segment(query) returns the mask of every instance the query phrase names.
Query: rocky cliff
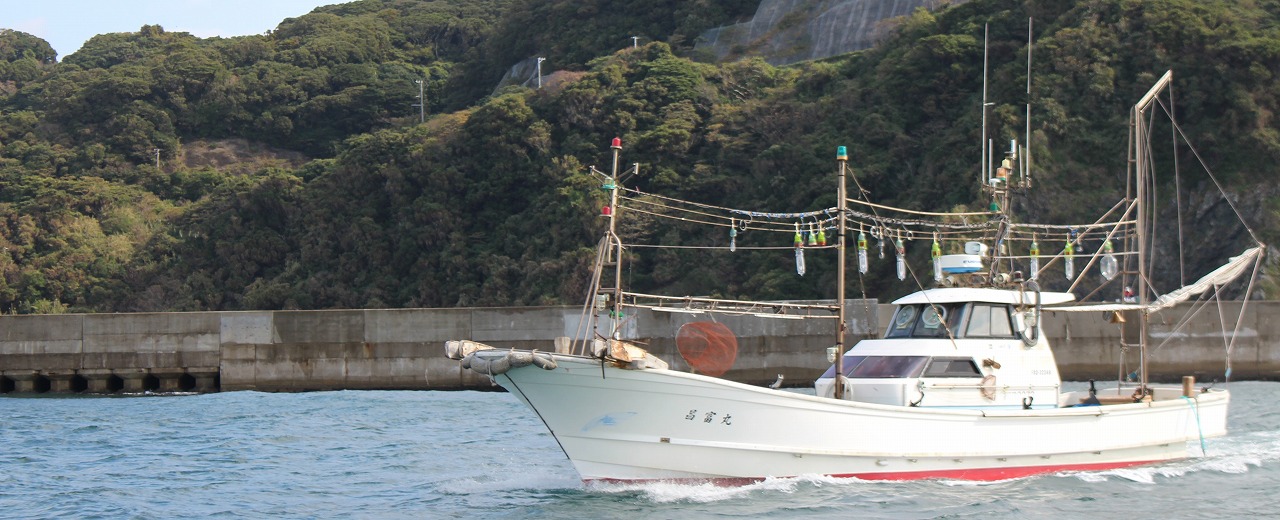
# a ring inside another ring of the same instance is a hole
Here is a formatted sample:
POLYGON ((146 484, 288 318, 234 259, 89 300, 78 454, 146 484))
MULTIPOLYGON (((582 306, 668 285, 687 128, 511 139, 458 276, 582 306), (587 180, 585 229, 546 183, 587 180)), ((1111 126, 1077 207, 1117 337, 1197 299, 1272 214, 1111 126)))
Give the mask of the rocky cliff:
POLYGON ((933 9, 944 4, 960 3, 960 0, 763 0, 754 17, 748 22, 713 29, 701 35, 695 48, 696 53, 716 61, 732 60, 747 56, 760 56, 770 63, 777 65, 816 59, 872 47, 881 34, 887 20, 909 14, 919 8, 933 9))

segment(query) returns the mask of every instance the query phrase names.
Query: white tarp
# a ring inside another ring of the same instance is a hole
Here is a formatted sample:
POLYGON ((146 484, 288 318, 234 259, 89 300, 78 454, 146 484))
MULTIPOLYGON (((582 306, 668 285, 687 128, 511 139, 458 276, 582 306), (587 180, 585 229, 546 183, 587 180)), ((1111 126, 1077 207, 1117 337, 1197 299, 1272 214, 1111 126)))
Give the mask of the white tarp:
POLYGON ((1250 264, 1263 253, 1263 246, 1248 249, 1238 256, 1232 258, 1227 263, 1204 276, 1195 282, 1170 292, 1145 305, 1127 303, 1071 306, 1072 307, 1057 307, 1046 310, 1072 312, 1082 312, 1144 310, 1148 313, 1154 313, 1185 301, 1212 288, 1230 283, 1244 273, 1250 264))

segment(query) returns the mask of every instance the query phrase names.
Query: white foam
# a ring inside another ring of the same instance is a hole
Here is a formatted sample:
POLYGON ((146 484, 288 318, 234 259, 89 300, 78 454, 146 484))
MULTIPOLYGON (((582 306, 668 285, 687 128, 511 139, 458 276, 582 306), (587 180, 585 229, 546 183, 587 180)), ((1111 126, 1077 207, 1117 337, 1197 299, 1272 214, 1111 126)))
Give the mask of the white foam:
POLYGON ((760 493, 777 493, 792 494, 803 488, 817 488, 829 486, 865 485, 869 482, 851 478, 840 478, 818 475, 805 475, 797 477, 777 478, 767 478, 761 481, 739 486, 726 486, 713 483, 650 482, 636 483, 608 483, 596 482, 591 484, 588 490, 606 493, 638 493, 653 503, 709 503, 737 499, 760 493))

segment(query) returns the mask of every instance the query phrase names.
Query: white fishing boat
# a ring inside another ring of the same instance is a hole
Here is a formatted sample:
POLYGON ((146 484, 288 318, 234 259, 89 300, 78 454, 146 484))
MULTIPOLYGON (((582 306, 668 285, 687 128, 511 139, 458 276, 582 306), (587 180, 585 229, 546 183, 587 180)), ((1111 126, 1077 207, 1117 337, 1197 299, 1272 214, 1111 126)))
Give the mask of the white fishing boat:
POLYGON ((624 243, 616 231, 622 202, 640 200, 623 187, 617 166, 620 142, 613 141, 614 166, 605 184, 611 193, 609 230, 602 242, 590 303, 599 333, 574 344, 575 353, 500 349, 465 340, 448 342, 446 352, 472 371, 485 374, 529 406, 546 426, 585 481, 703 480, 730 483, 807 475, 885 479, 941 478, 995 480, 1063 470, 1100 470, 1186 458, 1202 449, 1206 440, 1227 434, 1229 393, 1226 389, 1152 384, 1146 375, 1146 319, 1194 296, 1216 297, 1217 290, 1261 265, 1263 247, 1260 242, 1192 283, 1160 294, 1147 274, 1152 250, 1147 227, 1155 221, 1144 205, 1150 200, 1146 110, 1172 78, 1167 73, 1132 111, 1130 193, 1095 223, 1074 225, 1022 224, 1003 213, 1012 195, 1031 186, 1030 171, 1015 142, 997 170, 986 153, 980 179, 991 202, 990 211, 942 215, 894 209, 846 195, 847 166, 844 146, 836 153, 837 207, 801 213, 764 213, 696 205, 704 222, 719 214, 729 223, 732 250, 739 230, 779 231, 795 225, 797 272, 804 273, 804 251, 834 252, 839 273, 835 303, 757 302, 632 293, 621 288, 624 243), (829 320, 833 325, 830 369, 815 380, 812 394, 742 384, 715 376, 717 359, 685 359, 702 373, 678 371, 621 337, 631 307, 671 312, 829 320), (1140 365, 1112 388, 1064 391, 1051 346, 1042 331, 1042 314, 1048 310, 1107 313, 1141 322, 1140 365), (866 229, 893 245, 900 280, 925 279, 927 287, 892 302, 897 308, 881 338, 865 339, 846 350, 845 239, 855 234, 858 270, 867 271, 866 229), (1106 302, 1077 302, 1073 291, 1086 272, 1099 274, 1120 298, 1106 302), (911 270, 900 236, 931 241, 931 272, 921 277, 911 270), (1071 282, 1071 290, 1052 292, 1039 289, 1051 267, 1071 282), (1040 236, 1067 236, 1062 252, 1041 257, 1038 242, 1040 236), (601 282, 601 271, 610 270, 614 283, 601 282), (1084 243, 1099 247, 1084 255, 1084 243), (834 243, 823 244, 829 230, 834 243))

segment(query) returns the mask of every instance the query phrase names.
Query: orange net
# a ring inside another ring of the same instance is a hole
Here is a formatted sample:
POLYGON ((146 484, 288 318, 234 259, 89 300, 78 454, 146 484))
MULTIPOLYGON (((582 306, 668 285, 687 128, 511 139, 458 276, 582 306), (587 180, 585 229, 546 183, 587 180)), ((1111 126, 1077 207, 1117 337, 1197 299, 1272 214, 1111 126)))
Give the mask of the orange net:
POLYGON ((727 372, 735 362, 738 347, 735 335, 725 325, 714 322, 692 322, 681 326, 676 337, 676 345, 682 357, 695 371, 709 376, 718 377, 727 372))

